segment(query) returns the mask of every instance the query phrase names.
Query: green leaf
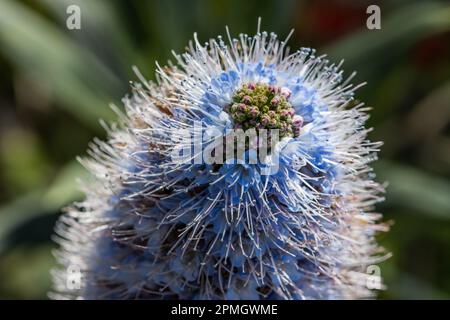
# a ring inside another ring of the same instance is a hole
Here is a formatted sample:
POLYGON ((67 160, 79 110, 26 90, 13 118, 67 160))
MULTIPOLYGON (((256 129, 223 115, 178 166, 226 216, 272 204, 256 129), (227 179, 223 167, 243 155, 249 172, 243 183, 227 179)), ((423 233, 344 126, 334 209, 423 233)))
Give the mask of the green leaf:
POLYGON ((0 51, 14 63, 17 69, 38 79, 50 89, 53 96, 60 102, 56 105, 64 108, 85 123, 97 127, 98 118, 111 119, 113 114, 108 107, 113 92, 121 94, 121 85, 116 76, 100 61, 86 49, 78 45, 68 37, 65 25, 55 26, 34 11, 19 2, 7 0, 2 0, 0 4, 0 51))
POLYGON ((383 181, 387 181, 389 184, 386 195, 386 203, 396 205, 426 214, 431 217, 448 220, 450 219, 450 184, 447 180, 404 165, 396 164, 385 161, 380 161, 374 166, 378 175, 378 180, 383 181))
POLYGON ((3 240, 8 236, 10 231, 26 221, 40 215, 53 213, 71 202, 81 198, 82 196, 75 181, 78 178, 88 182, 91 177, 89 173, 76 161, 70 163, 64 168, 60 172, 51 185, 45 190, 37 190, 18 198, 0 209, 0 254, 7 248, 1 247, 7 242, 3 240))
POLYGON ((0 260, 0 298, 15 299, 46 299, 49 290, 51 286, 50 274, 49 270, 55 265, 55 260, 51 253, 52 248, 49 244, 32 247, 21 246, 10 252, 0 260))
POLYGON ((55 1, 51 0, 42 0, 41 3, 53 13, 57 21, 64 27, 68 16, 66 10, 69 5, 75 5, 79 7, 81 12, 81 31, 68 32, 75 41, 84 47, 88 48, 96 53, 98 57, 105 57, 104 63, 108 68, 117 72, 121 72, 132 73, 131 65, 135 64, 137 54, 135 46, 131 40, 131 38, 121 16, 121 12, 116 7, 117 3, 106 1, 65 0, 55 1), (101 47, 97 43, 102 42, 101 47))
POLYGON ((429 35, 450 30, 450 6, 441 2, 429 1, 425 2, 416 2, 412 3, 407 6, 402 6, 396 11, 385 18, 382 14, 381 30, 371 30, 365 29, 359 32, 351 34, 343 39, 339 39, 337 42, 322 50, 334 59, 340 59, 345 58, 349 66, 367 77, 370 72, 378 71, 386 60, 397 61, 392 57, 397 57, 411 45, 419 40, 424 38, 429 35))
POLYGON ((447 293, 435 288, 429 283, 416 278, 412 275, 408 275, 402 272, 400 272, 388 287, 388 293, 391 297, 399 299, 412 299, 410 300, 419 299, 446 299, 446 300, 450 299, 450 295, 447 293))

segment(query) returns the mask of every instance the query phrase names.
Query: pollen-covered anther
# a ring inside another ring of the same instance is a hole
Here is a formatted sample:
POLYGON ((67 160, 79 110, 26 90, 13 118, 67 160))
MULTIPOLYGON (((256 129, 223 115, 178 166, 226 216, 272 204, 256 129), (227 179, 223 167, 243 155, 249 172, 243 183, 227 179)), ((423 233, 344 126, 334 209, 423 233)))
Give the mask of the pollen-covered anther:
POLYGON ((288 100, 291 94, 289 89, 263 83, 247 83, 237 90, 233 97, 233 103, 224 109, 231 115, 233 120, 235 129, 240 129, 247 130, 253 128, 257 130, 262 129, 278 129, 280 138, 287 137, 297 137, 300 133, 300 129, 303 123, 302 117, 295 115, 295 110, 288 100))

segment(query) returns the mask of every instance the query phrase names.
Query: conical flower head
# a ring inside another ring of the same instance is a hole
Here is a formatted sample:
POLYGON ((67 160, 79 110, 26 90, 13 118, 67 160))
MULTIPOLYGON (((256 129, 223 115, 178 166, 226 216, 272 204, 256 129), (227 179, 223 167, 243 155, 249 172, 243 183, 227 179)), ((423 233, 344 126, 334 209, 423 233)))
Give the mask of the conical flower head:
POLYGON ((374 159, 380 144, 367 141, 366 108, 354 100, 353 93, 357 87, 350 84, 351 76, 343 81, 341 65, 330 64, 323 56, 316 57, 314 50, 305 48, 290 54, 285 41, 279 41, 274 33, 259 32, 255 36, 241 35, 225 42, 220 37, 203 45, 195 37, 187 53, 174 55, 177 63, 157 68, 157 83, 147 82, 140 76, 143 84, 134 84, 132 96, 124 98, 126 114, 120 114, 120 124, 108 128, 108 142, 95 140, 90 147, 90 158, 81 161, 96 177, 96 184, 85 186, 86 200, 70 207, 60 220, 56 229, 61 247, 57 253, 61 268, 54 271, 55 297, 99 299, 270 299, 357 298, 370 297, 372 293, 365 281, 374 275, 366 274, 366 267, 382 258, 373 236, 386 228, 376 222, 381 216, 372 212, 384 189, 375 182, 368 163, 374 159), (74 268, 80 272, 79 286, 69 286, 74 268))

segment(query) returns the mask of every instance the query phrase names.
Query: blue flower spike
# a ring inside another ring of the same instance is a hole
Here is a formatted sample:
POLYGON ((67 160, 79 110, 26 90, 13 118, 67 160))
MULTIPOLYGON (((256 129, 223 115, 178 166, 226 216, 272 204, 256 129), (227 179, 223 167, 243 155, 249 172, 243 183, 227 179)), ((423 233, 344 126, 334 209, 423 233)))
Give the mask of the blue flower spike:
POLYGON ((366 272, 368 266, 382 261, 387 255, 376 243, 375 235, 388 230, 387 226, 378 222, 382 216, 375 212, 375 204, 383 200, 383 187, 375 181, 369 163, 374 160, 381 144, 367 140, 368 129, 364 127, 368 109, 352 97, 358 87, 350 84, 351 77, 344 79, 341 64, 333 64, 306 47, 290 54, 285 41, 280 41, 274 33, 261 32, 259 25, 255 36, 241 34, 234 40, 227 29, 229 44, 218 38, 201 45, 195 34, 187 53, 174 54, 176 63, 163 68, 157 65, 157 82, 148 82, 138 73, 141 83, 133 83, 133 94, 123 99, 125 109, 118 124, 108 128, 107 142, 96 140, 90 145, 89 158, 80 161, 95 177, 95 183, 84 185, 85 200, 69 207, 57 222, 55 239, 61 247, 55 252, 60 266, 53 271, 54 287, 51 297, 57 299, 353 299, 374 297, 375 293, 367 284, 374 276, 366 272), (72 285, 73 267, 80 271, 79 285, 72 285))

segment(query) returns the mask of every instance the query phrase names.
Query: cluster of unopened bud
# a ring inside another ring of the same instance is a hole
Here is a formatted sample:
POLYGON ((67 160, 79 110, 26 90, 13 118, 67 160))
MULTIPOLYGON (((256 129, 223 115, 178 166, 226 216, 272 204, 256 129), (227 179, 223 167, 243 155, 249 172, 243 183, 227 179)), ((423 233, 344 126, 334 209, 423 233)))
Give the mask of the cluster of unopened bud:
POLYGON ((233 95, 233 103, 225 107, 225 111, 229 113, 232 117, 235 129, 240 129, 247 130, 253 128, 257 130, 262 129, 278 129, 280 138, 291 136, 292 137, 298 137, 303 121, 301 117, 295 115, 295 110, 288 100, 291 94, 288 89, 263 83, 249 83, 244 85, 233 95))

